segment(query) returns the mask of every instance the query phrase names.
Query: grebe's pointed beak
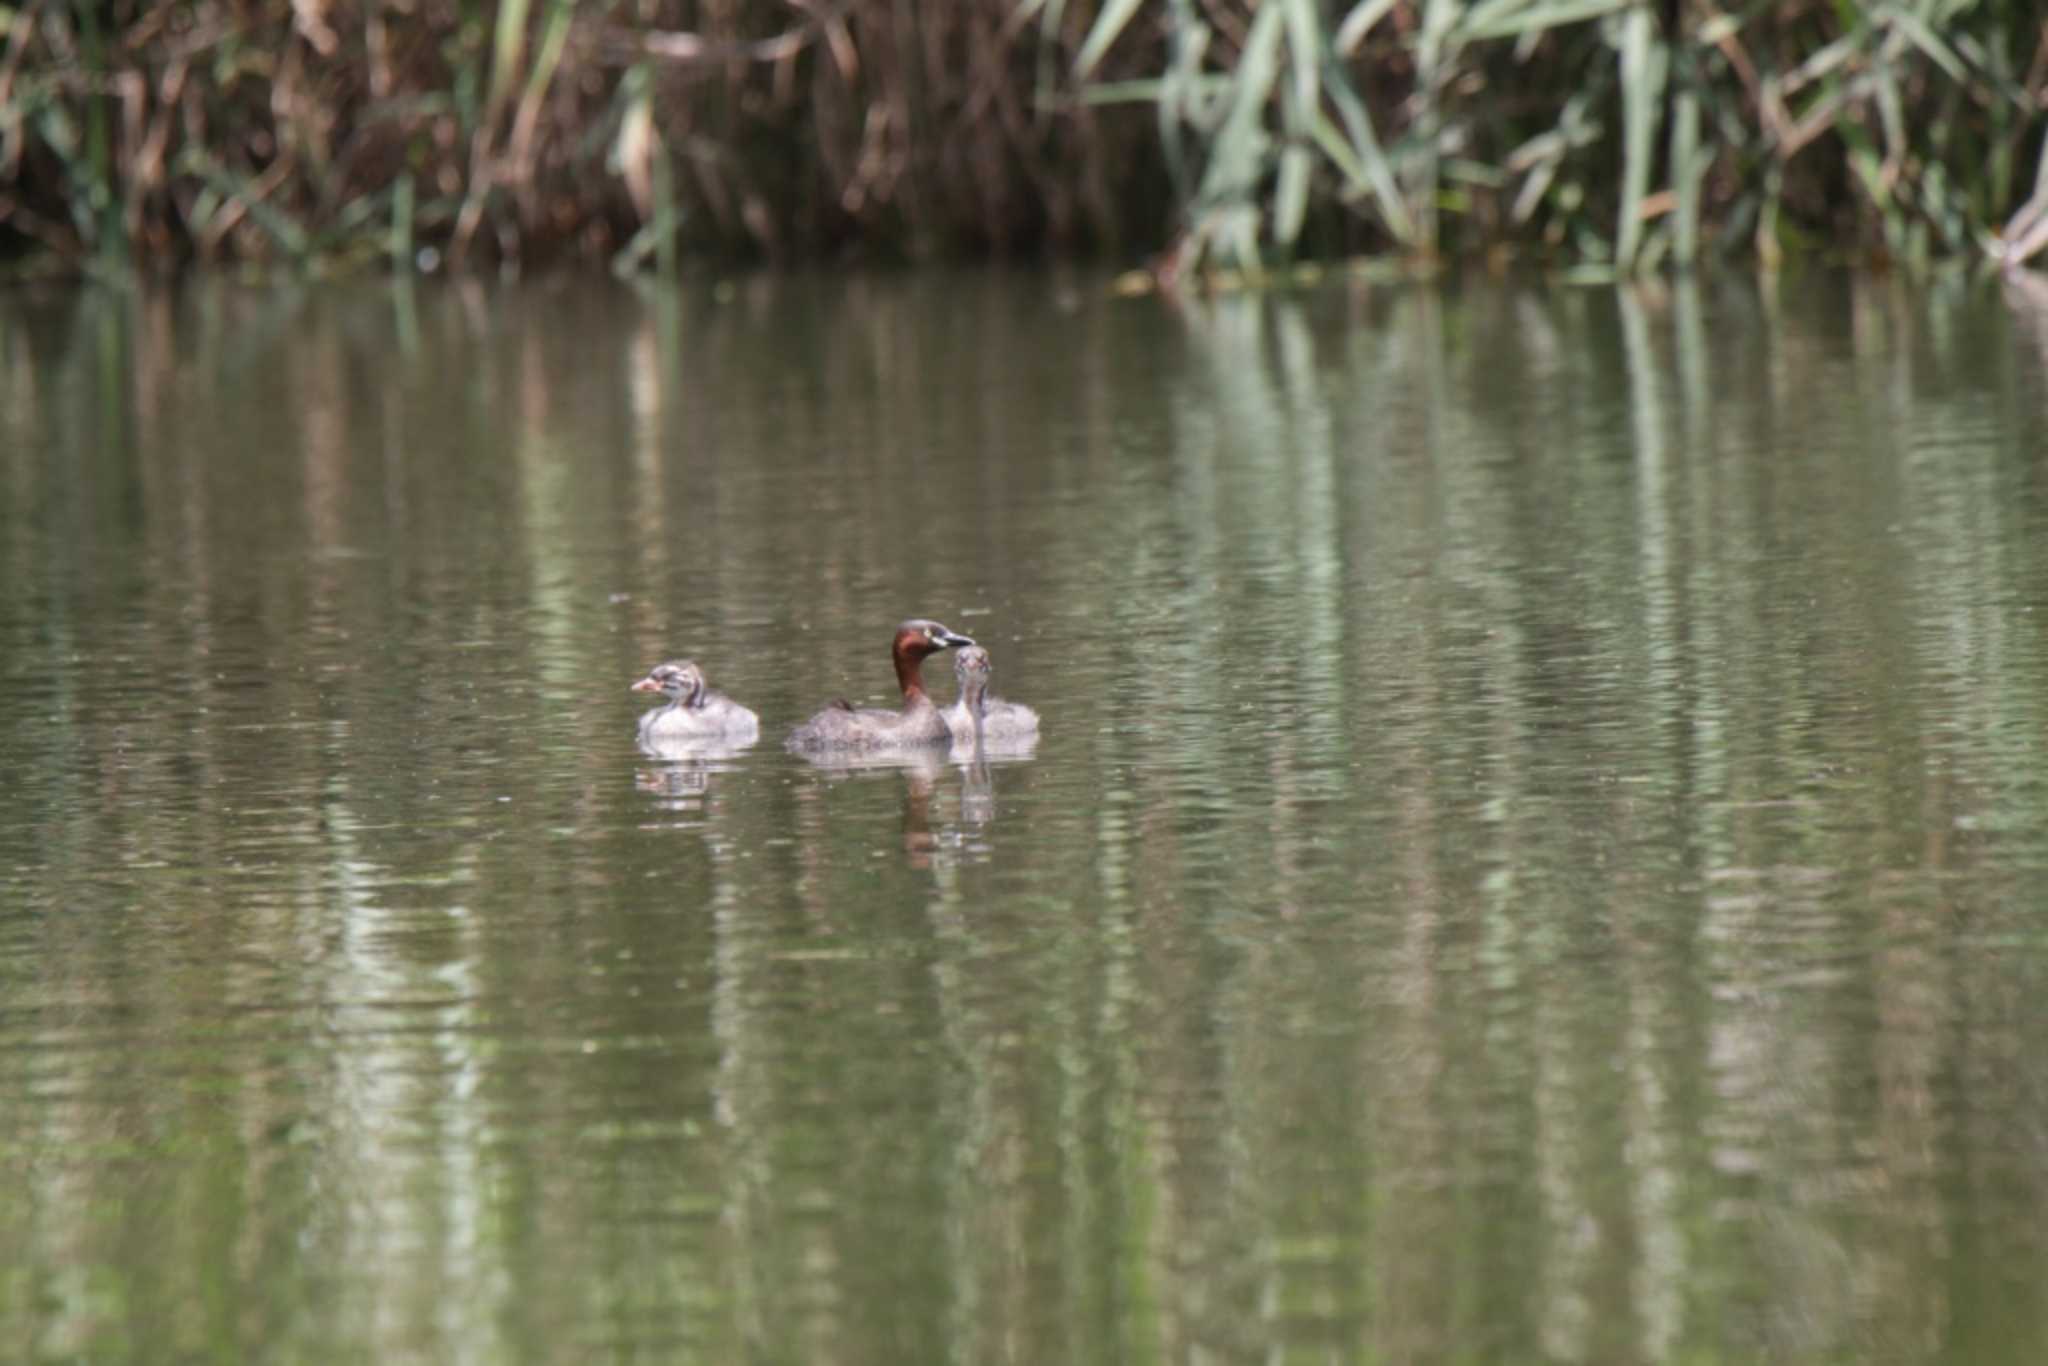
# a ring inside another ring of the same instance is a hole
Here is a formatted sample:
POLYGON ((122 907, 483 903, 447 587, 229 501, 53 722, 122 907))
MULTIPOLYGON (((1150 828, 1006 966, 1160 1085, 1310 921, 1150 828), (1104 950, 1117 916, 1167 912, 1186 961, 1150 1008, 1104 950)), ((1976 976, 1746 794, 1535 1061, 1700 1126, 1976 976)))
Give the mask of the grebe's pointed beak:
POLYGON ((662 685, 650 675, 631 685, 629 690, 635 692, 659 692, 663 691, 662 685))
POLYGON ((942 648, 952 649, 973 646, 977 643, 973 638, 946 629, 935 638, 935 643, 942 648))

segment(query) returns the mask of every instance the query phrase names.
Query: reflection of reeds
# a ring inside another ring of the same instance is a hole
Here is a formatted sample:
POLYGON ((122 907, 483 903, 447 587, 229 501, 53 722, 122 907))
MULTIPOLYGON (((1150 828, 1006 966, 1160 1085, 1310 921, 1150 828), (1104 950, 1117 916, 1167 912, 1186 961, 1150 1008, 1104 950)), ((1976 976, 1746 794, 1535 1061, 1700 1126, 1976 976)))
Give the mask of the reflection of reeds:
POLYGON ((1173 241, 1169 269, 1207 258, 1251 269, 1272 253, 1389 248, 1426 255, 1520 241, 1600 270, 1636 270, 1732 247, 1774 256, 1786 244, 1821 238, 1911 261, 1977 249, 2014 263, 2048 248, 2048 159, 2038 149, 2048 74, 2037 18, 2025 0, 1838 8, 1807 0, 1747 12, 1626 0, 885 0, 617 7, 534 0, 398 11, 363 1, 67 5, 16 6, 0 35, 0 244, 76 268, 192 256, 330 262, 393 256, 511 261, 569 253, 633 268, 689 247, 780 256, 860 245, 896 256, 1050 243, 1173 241))

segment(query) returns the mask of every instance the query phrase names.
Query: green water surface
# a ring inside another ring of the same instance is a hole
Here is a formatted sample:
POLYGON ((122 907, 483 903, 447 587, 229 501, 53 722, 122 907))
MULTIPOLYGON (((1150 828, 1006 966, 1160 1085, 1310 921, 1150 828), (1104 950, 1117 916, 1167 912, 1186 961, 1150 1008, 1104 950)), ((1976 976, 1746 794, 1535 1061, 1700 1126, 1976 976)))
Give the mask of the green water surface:
POLYGON ((12 294, 0 298, 0 1358, 30 1362, 2038 1362, 2048 1355, 2048 309, 2028 285, 1729 279, 1622 293, 1527 284, 1120 301, 1083 275, 940 274, 662 286, 562 281, 12 294), (998 690, 1042 711, 1044 738, 1028 759, 822 769, 780 747, 786 729, 832 697, 887 701, 891 627, 932 615, 990 647, 998 690), (763 741, 739 753, 654 759, 635 750, 636 677, 680 654, 763 716, 763 741))

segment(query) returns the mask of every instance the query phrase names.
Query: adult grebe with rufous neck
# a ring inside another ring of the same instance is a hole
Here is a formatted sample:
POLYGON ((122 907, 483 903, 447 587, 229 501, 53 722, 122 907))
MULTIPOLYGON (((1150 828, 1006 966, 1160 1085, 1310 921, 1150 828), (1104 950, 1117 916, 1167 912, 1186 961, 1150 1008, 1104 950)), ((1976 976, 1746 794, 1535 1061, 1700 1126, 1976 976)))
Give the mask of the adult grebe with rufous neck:
POLYGON ((856 709, 841 700, 824 709, 790 734, 787 746, 799 751, 912 749, 950 744, 953 734, 945 718, 924 690, 920 671, 927 656, 948 649, 974 646, 973 640, 929 619, 911 619, 899 624, 892 641, 891 654, 903 702, 900 710, 856 709))

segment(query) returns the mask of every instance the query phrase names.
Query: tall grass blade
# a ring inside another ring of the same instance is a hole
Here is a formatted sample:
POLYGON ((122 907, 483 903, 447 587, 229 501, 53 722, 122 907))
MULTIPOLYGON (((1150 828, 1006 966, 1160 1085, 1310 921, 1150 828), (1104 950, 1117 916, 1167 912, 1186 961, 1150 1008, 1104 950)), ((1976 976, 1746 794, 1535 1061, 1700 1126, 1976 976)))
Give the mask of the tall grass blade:
POLYGON ((1344 121, 1349 143, 1343 141, 1328 120, 1319 114, 1310 131, 1349 178, 1369 191, 1390 234, 1403 246, 1416 246, 1416 227, 1400 192, 1396 175, 1376 135, 1369 113, 1333 63, 1326 74, 1326 86, 1332 103, 1344 121))
POLYGON ((1443 117, 1442 100, 1450 84, 1449 73, 1456 54, 1464 41, 1462 20, 1467 17, 1461 0, 1424 0, 1421 29, 1415 45, 1417 84, 1412 132, 1416 147, 1409 196, 1417 226, 1416 247, 1433 255, 1438 245, 1439 156, 1443 117))
POLYGON ((2012 214, 1993 241, 1992 254, 2001 265, 2010 268, 2018 267, 2048 246, 2048 138, 2044 138, 2038 157, 2033 191, 2028 201, 2012 214))
POLYGON ((1561 3, 1538 6, 1517 5, 1491 8, 1484 16, 1475 15, 1471 22, 1459 26, 1459 36, 1466 42, 1517 36, 1531 32, 1546 32, 1609 15, 1633 6, 1636 0, 1562 0, 1561 3))
POLYGON ((1888 16, 1889 23, 1958 84, 1967 84, 1969 80, 1968 72, 1962 60, 1941 36, 1920 19, 1904 9, 1893 9, 1888 16))
POLYGON ((1291 77, 1282 111, 1287 140, 1281 152, 1274 194, 1273 239, 1278 246, 1291 251, 1300 234, 1306 215, 1314 160, 1310 130, 1318 116, 1324 52, 1315 0, 1283 0, 1288 71, 1291 77))
POLYGON ((1169 10, 1167 74, 1156 114, 1161 147, 1177 203, 1187 205, 1193 194, 1193 174, 1186 146, 1185 123, 1196 118, 1209 101, 1203 83, 1213 80, 1217 97, 1229 89, 1227 77, 1204 77, 1201 68, 1208 41, 1208 28, 1195 17, 1190 0, 1171 0, 1169 10))
MULTIPOLYGON (((127 246, 120 208, 107 96, 95 88, 86 95, 85 143, 84 158, 74 166, 74 176, 83 188, 83 213, 78 217, 86 241, 96 243, 103 268, 116 273, 126 264, 127 246)), ((103 88, 109 71, 108 48, 101 27, 102 14, 99 5, 84 2, 76 7, 79 47, 94 84, 103 88)))
POLYGON ((1305 129, 1319 102, 1319 84, 1324 57, 1316 0, 1282 0, 1287 39, 1288 67, 1292 77, 1287 108, 1297 129, 1305 129))
POLYGON ((1766 169, 1756 214, 1754 248, 1760 265, 1767 271, 1776 270, 1782 261, 1783 251, 1780 239, 1779 219, 1782 201, 1783 177, 1783 164, 1772 164, 1766 169))
POLYGON ((523 59, 530 0, 499 0, 493 39, 493 61, 486 106, 494 110, 500 108, 511 92, 523 59))
POLYGON ((1667 60, 1665 50, 1654 42, 1654 16, 1645 4, 1632 7, 1622 19, 1620 67, 1624 122, 1624 164, 1615 252, 1616 267, 1624 273, 1632 268, 1643 235, 1643 203, 1648 191, 1667 60))
POLYGON ((224 211, 246 216, 260 227, 291 259, 302 260, 309 254, 309 238, 304 228, 270 202, 271 187, 276 183, 275 167, 256 181, 241 177, 210 158, 195 152, 183 159, 181 169, 204 179, 221 196, 224 211))
POLYGON ((1338 54, 1348 56, 1361 44, 1370 30, 1395 9, 1399 0, 1359 0, 1340 22, 1333 38, 1333 47, 1338 54))
POLYGON ((677 263, 676 240, 682 217, 675 195, 673 160, 663 153, 657 157, 653 166, 657 232, 655 246, 658 273, 665 279, 672 279, 676 273, 677 263))
POLYGON ((534 175, 533 148, 541 108, 565 51, 575 9, 575 0, 551 0, 541 43, 521 96, 513 124, 508 153, 514 175, 522 185, 530 183, 534 175))
POLYGON ((566 48, 576 8, 576 0, 551 0, 540 46, 523 95, 524 100, 537 104, 551 84, 566 48))
POLYGON ((1290 144, 1282 150, 1274 196, 1273 236, 1276 243, 1290 249, 1298 238, 1306 215, 1312 159, 1306 147, 1290 144))
POLYGON ((1180 72, 1170 72, 1162 77, 1098 83, 1086 87, 1078 94, 1078 102, 1089 106, 1101 106, 1136 103, 1165 105, 1178 114, 1232 91, 1234 84, 1230 77, 1222 75, 1202 75, 1190 77, 1180 72))
POLYGON ((411 272, 416 259, 414 238, 415 192, 414 178, 409 172, 401 175, 394 186, 391 221, 388 245, 393 269, 400 273, 411 272))
POLYGON ((1280 4, 1266 4, 1257 12, 1245 41, 1232 85, 1226 114, 1216 139, 1197 199, 1208 204, 1241 203, 1249 198, 1262 178, 1268 137, 1263 129, 1263 112, 1277 78, 1283 13, 1280 4))
POLYGON ((1769 83, 1780 97, 1789 97, 1808 84, 1841 68, 1859 55, 1867 45, 1867 33, 1860 29, 1822 47, 1795 67, 1775 78, 1769 83))
POLYGON ((1138 10, 1142 0, 1107 0, 1082 44, 1074 63, 1074 73, 1077 79, 1085 79, 1092 72, 1138 10))
POLYGON ((1056 97, 1058 37, 1064 18, 1065 0, 1020 0, 1009 22, 1016 27, 1027 23, 1035 16, 1038 20, 1038 35, 1034 103, 1041 116, 1055 104, 1056 97))
POLYGON ((1700 146, 1700 98, 1689 81, 1682 84, 1673 101, 1670 161, 1674 193, 1673 228, 1673 254, 1675 262, 1681 269, 1689 269, 1697 261, 1701 211, 1701 192, 1706 171, 1712 160, 1700 146))

